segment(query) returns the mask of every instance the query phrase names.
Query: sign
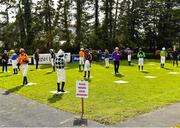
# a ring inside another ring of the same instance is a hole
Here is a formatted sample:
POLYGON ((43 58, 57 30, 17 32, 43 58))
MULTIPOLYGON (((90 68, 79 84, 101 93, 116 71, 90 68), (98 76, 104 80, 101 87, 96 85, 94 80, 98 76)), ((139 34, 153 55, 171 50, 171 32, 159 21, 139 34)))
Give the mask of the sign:
MULTIPOLYGON (((78 62, 79 60, 79 55, 77 54, 73 54, 72 57, 72 61, 74 62, 78 62)), ((109 60, 113 60, 112 55, 113 54, 109 54, 109 60)), ((100 60, 104 60, 105 59, 104 55, 101 55, 100 58, 100 60)))
POLYGON ((76 84, 76 97, 83 98, 88 98, 88 81, 77 81, 76 84))
MULTIPOLYGON (((39 64, 51 64, 51 55, 49 54, 39 54, 39 64)), ((71 53, 64 53, 64 57, 66 62, 70 62, 71 60, 71 53)), ((36 63, 35 59, 34 58, 34 63, 36 63)))

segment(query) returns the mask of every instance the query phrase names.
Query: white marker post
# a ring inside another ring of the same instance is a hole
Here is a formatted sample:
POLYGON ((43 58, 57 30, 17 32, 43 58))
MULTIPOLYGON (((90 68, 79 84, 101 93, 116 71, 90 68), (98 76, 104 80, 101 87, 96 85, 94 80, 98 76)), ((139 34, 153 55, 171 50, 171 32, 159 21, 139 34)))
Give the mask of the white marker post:
POLYGON ((82 99, 82 113, 81 118, 83 118, 84 112, 84 98, 88 98, 88 81, 77 81, 76 84, 76 97, 78 97, 82 99))

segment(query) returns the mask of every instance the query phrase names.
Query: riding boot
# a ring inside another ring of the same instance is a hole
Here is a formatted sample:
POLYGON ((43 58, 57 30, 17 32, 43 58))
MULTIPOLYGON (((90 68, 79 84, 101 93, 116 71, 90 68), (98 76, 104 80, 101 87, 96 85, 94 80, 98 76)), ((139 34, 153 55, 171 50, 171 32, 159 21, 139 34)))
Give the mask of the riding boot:
POLYGON ((27 77, 25 77, 25 83, 27 86, 28 82, 27 77))
POLYGON ((84 78, 86 78, 86 71, 84 71, 84 78))
POLYGON ((15 71, 16 69, 16 74, 18 74, 18 69, 16 67, 15 71))
POLYGON ((138 66, 139 72, 140 70, 140 66, 138 66))
POLYGON ((62 91, 60 89, 60 83, 57 83, 57 92, 58 92, 62 91))
POLYGON ((88 78, 90 78, 90 71, 88 71, 88 78))
POLYGON ((53 72, 55 72, 55 66, 53 66, 53 72))
POLYGON ((64 92, 66 92, 64 90, 65 82, 62 82, 62 84, 61 91, 64 92))
POLYGON ((25 85, 25 79, 27 78, 23 77, 23 85, 25 85))

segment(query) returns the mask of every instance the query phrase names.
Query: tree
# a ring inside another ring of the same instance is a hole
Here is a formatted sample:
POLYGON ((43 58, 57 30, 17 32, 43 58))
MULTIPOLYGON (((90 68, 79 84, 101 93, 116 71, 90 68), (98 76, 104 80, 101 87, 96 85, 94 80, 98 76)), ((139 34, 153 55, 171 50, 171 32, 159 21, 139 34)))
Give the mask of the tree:
POLYGON ((26 43, 25 48, 27 49, 31 48, 31 45, 33 41, 34 36, 32 30, 32 20, 31 7, 32 1, 30 0, 22 0, 23 15, 24 17, 25 30, 26 34, 26 43))
POLYGON ((76 16, 75 14, 76 20, 76 41, 75 39, 76 45, 76 49, 79 50, 82 46, 86 47, 87 43, 89 42, 88 39, 91 29, 92 31, 91 23, 89 22, 93 17, 93 15, 89 13, 89 9, 91 8, 91 4, 93 6, 92 2, 94 1, 88 0, 76 0, 76 16))
POLYGON ((8 34, 13 33, 13 31, 14 30, 10 31, 10 28, 12 28, 15 26, 11 24, 9 20, 9 14, 13 12, 10 11, 16 8, 16 1, 14 0, 7 0, 9 1, 5 0, 1 0, 0 3, 2 5, 4 5, 5 9, 6 10, 1 10, 0 15, 2 15, 4 18, 4 22, 3 20, 0 24, 1 29, 0 36, 0 42, 1 40, 4 44, 4 48, 7 49, 9 49, 13 43, 14 42, 10 42, 11 38, 10 39, 8 34))
POLYGON ((98 33, 99 23, 99 0, 95 0, 95 7, 94 5, 95 11, 95 24, 94 25, 96 35, 98 33))
POLYGON ((70 9, 72 1, 70 0, 63 0, 65 1, 59 0, 58 3, 58 7, 57 9, 55 23, 57 27, 58 25, 58 27, 60 30, 61 35, 57 34, 60 38, 60 40, 67 41, 62 45, 64 45, 63 49, 66 50, 70 50, 71 45, 70 44, 70 35, 71 33, 69 29, 70 27, 70 19, 71 21, 70 9))
POLYGON ((38 46, 43 52, 47 52, 51 48, 57 49, 62 48, 65 50, 75 52, 79 51, 79 47, 90 47, 94 49, 102 49, 107 48, 112 51, 115 46, 126 47, 145 47, 152 51, 163 46, 168 47, 172 47, 173 44, 177 44, 180 40, 180 8, 178 0, 74 0, 76 1, 68 0, 58 0, 57 6, 54 6, 54 0, 40 0, 36 1, 28 0, 19 0, 18 2, 14 0, 0 0, 1 5, 5 6, 5 10, 1 10, 0 15, 4 17, 0 21, 0 25, 1 29, 0 34, 0 41, 3 42, 5 48, 16 47, 24 47, 28 49, 28 52, 32 53, 38 46), (12 21, 9 14, 13 12, 12 9, 15 9, 17 12, 15 21, 12 21), (67 42, 61 45, 60 46, 59 41, 64 41, 67 42), (10 35, 16 35, 16 38, 10 35))

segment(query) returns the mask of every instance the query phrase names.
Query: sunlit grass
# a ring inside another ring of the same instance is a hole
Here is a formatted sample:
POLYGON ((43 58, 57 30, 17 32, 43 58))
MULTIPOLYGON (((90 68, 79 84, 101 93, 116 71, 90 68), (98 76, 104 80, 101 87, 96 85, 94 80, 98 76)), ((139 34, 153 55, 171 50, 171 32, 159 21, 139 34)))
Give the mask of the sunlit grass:
MULTIPOLYGON (((133 117, 139 114, 151 111, 157 108, 162 106, 180 101, 180 83, 179 85, 180 75, 180 68, 173 67, 170 63, 166 64, 166 69, 159 68, 160 66, 159 61, 150 60, 146 60, 145 67, 145 72, 139 72, 136 64, 134 62, 133 66, 127 66, 127 62, 125 61, 122 62, 119 70, 123 76, 119 77, 113 75, 113 65, 111 64, 109 69, 105 68, 102 62, 98 63, 93 63, 92 66, 91 74, 93 77, 89 82, 89 98, 85 100, 85 116, 90 119, 106 124, 111 124, 119 122, 117 121, 122 121, 128 118, 133 117), (129 82, 126 84, 117 84, 113 82, 118 80, 123 80, 129 82), (156 79, 147 79, 143 76, 156 76, 156 79), (173 75, 167 74, 170 72, 178 72, 179 74, 173 75)), ((62 95, 54 95, 49 92, 55 90, 56 90, 56 73, 47 73, 52 70, 50 66, 42 66, 40 70, 35 70, 34 66, 29 67, 28 77, 30 82, 37 83, 36 85, 21 87, 20 85, 22 82, 22 75, 11 75, 13 70, 9 68, 10 73, 0 73, 0 87, 29 98, 56 108, 69 112, 80 114, 81 106, 80 107, 81 100, 75 96, 76 89, 75 86, 76 80, 82 80, 83 72, 78 72, 78 64, 67 64, 66 75, 67 80, 65 88, 69 93, 62 95)))

